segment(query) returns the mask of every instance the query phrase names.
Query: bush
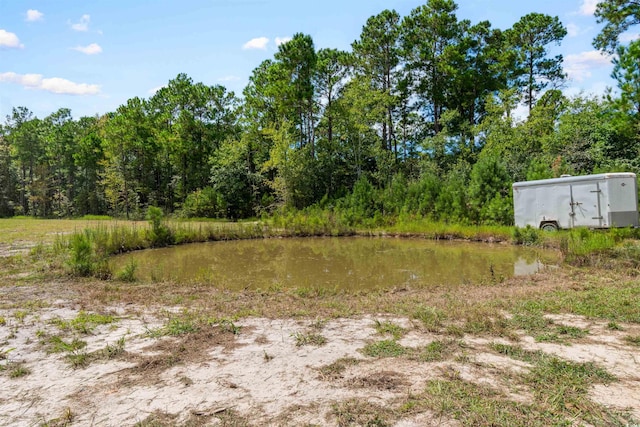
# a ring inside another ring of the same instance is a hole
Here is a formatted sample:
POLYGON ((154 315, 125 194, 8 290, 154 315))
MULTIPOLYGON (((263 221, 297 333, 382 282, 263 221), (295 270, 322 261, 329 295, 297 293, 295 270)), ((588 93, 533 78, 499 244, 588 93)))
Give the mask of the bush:
POLYGON ((226 216, 227 206, 222 194, 211 187, 207 187, 194 191, 188 195, 182 207, 182 216, 189 218, 223 218, 226 216))
POLYGON ((174 237, 172 232, 163 221, 163 212, 159 207, 150 206, 147 211, 147 218, 150 222, 151 228, 149 232, 149 239, 152 247, 163 247, 174 243, 174 237))
POLYGON ((533 245, 537 244, 540 240, 540 235, 539 230, 528 225, 524 228, 515 227, 512 234, 512 239, 514 244, 525 245, 533 245))
POLYGON ((82 233, 76 233, 71 236, 70 243, 70 257, 68 264, 73 274, 84 277, 95 276, 105 278, 110 276, 106 258, 102 251, 96 251, 94 235, 91 230, 86 230, 82 233))

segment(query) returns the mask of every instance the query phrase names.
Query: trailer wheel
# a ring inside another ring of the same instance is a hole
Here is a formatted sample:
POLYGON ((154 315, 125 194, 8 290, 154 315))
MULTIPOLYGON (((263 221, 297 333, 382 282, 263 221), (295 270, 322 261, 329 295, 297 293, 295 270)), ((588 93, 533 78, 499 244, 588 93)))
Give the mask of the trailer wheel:
POLYGON ((545 223, 540 226, 541 230, 546 231, 554 232, 558 230, 559 227, 558 226, 556 222, 549 222, 545 223))

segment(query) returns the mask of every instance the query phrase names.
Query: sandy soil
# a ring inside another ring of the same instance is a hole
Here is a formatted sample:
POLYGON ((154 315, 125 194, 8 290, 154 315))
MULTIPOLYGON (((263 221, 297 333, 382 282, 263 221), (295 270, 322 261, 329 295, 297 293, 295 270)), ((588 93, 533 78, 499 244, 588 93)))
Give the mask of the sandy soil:
MULTIPOLYGON (((46 308, 29 310, 27 314, 12 310, 0 310, 4 323, 0 327, 0 363, 7 368, 0 375, 0 424, 13 426, 54 425, 91 425, 112 426, 133 425, 152 416, 163 417, 168 424, 220 425, 234 417, 245 422, 227 425, 336 425, 335 404, 353 399, 363 400, 379 407, 423 389, 428 380, 446 377, 453 369, 462 379, 502 389, 513 401, 529 402, 531 398, 527 391, 509 383, 507 373, 520 373, 530 368, 527 364, 498 354, 488 346, 499 339, 467 336, 462 339, 466 357, 428 363, 404 358, 377 358, 365 356, 360 350, 369 343, 383 339, 375 330, 375 320, 390 320, 410 331, 398 341, 406 347, 419 347, 441 338, 414 327, 411 320, 403 318, 364 317, 332 320, 324 323, 283 319, 249 318, 225 327, 213 325, 195 333, 173 337, 155 337, 148 332, 164 326, 166 319, 133 307, 111 307, 116 322, 96 327, 89 335, 60 330, 59 321, 75 319, 79 312, 71 303, 61 300, 46 308), (52 353, 48 340, 57 334, 69 343, 74 336, 88 343, 83 353, 98 355, 84 367, 72 367, 65 353, 52 353), (297 336, 312 332, 327 338, 325 345, 297 345, 297 336), (110 358, 104 357, 106 345, 114 347, 124 337, 124 350, 110 358), (30 371, 27 375, 12 378, 6 373, 16 365, 30 371), (326 369, 341 360, 346 367, 342 371, 326 369)), ((589 329, 589 336, 571 344, 539 343, 522 334, 519 344, 527 349, 540 350, 577 362, 594 361, 615 375, 619 381, 591 389, 591 399, 613 409, 628 410, 640 420, 640 350, 622 339, 630 334, 640 334, 640 325, 622 325, 625 331, 610 331, 605 324, 573 316, 554 317, 555 322, 589 329)), ((399 419, 395 426, 458 425, 456 421, 425 412, 399 419)))

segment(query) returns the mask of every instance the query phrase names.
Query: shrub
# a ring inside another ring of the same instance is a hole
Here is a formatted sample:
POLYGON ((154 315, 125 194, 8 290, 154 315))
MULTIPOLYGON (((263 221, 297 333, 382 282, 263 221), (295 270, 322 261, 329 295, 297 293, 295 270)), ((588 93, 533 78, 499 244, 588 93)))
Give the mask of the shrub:
POLYGON ((149 239, 152 247, 160 247, 169 245, 174 243, 174 237, 172 232, 163 221, 163 212, 159 207, 150 206, 147 211, 147 218, 150 222, 151 228, 149 232, 149 239))
POLYGON ((189 218, 223 218, 226 216, 227 206, 222 194, 211 187, 207 187, 194 191, 188 195, 182 207, 182 216, 189 218))

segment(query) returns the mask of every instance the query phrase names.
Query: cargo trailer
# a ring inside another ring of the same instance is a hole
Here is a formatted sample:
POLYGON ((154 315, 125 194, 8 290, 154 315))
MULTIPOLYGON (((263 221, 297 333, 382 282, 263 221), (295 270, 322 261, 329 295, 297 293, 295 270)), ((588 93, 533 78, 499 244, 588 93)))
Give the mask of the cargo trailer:
POLYGON ((545 230, 567 229, 577 227, 599 228, 639 226, 638 201, 636 175, 632 173, 606 173, 581 176, 564 176, 560 178, 518 182, 512 184, 514 204, 514 213, 515 225, 519 227, 531 226, 545 230))

